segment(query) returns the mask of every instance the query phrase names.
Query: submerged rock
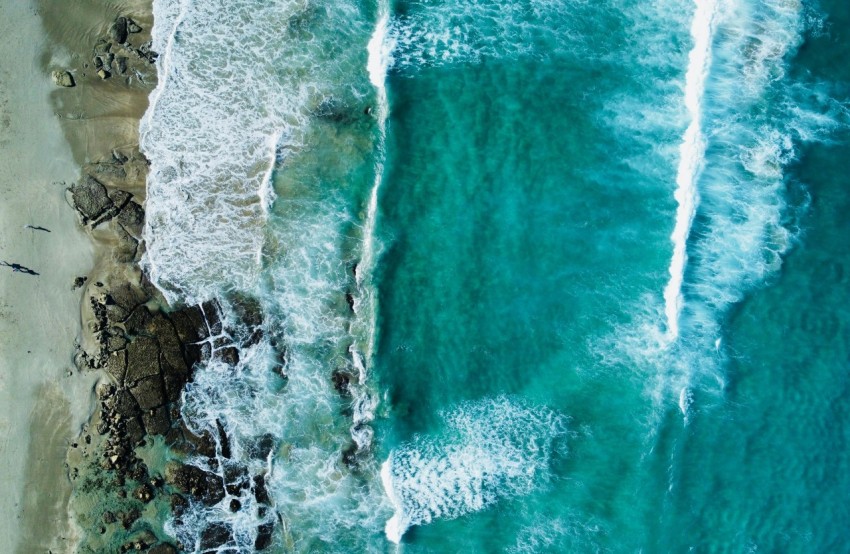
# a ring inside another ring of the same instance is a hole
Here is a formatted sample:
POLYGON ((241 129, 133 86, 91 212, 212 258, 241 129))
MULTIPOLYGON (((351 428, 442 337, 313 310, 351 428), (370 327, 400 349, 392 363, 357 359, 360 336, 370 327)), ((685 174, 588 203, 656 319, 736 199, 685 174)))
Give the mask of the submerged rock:
POLYGON ((214 505, 221 501, 226 494, 220 478, 214 474, 205 471, 195 466, 170 462, 166 468, 165 475, 166 482, 182 493, 195 497, 208 505, 214 505))

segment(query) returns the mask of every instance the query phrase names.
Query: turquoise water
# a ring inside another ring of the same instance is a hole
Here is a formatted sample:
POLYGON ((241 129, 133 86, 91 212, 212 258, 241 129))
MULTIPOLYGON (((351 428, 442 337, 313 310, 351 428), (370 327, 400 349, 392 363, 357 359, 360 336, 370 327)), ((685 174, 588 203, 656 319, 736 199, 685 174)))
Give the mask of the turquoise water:
POLYGON ((161 1, 156 3, 160 82, 141 132, 150 161, 146 268, 173 302, 218 299, 228 327, 213 346, 238 345, 241 358, 234 368, 215 356, 202 365, 184 397, 184 417, 197 431, 225 429, 233 455, 192 461, 221 475, 263 475, 273 501, 269 508, 244 489, 239 512, 198 506, 167 527, 186 545, 202 552, 201 532, 213 521, 226 524, 233 534, 219 552, 253 552, 259 524, 274 524, 274 552, 832 552, 848 550, 841 538, 848 524, 845 384, 848 365, 847 259, 843 160, 846 156, 847 8, 835 1, 813 4, 774 0, 619 2, 398 1, 391 4, 341 2, 328 6, 282 0, 265 4, 161 1), (256 297, 264 315, 262 338, 253 342, 237 317, 239 295, 256 297), (252 446, 265 434, 274 437, 270 456, 258 456, 252 446))

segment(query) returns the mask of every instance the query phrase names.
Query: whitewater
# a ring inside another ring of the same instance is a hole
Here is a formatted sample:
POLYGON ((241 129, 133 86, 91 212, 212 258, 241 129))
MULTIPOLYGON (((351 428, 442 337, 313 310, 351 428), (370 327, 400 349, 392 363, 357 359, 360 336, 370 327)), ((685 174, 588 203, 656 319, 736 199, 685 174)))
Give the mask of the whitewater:
MULTIPOLYGON (((773 472, 738 483, 736 467, 714 457, 729 437, 730 461, 763 433, 778 440, 788 428, 724 428, 747 402, 756 414, 780 413, 769 402, 771 392, 737 388, 770 368, 770 344, 749 336, 755 328, 772 337, 771 316, 787 309, 758 303, 786 278, 785 258, 804 251, 814 188, 797 174, 807 152, 843 130, 845 109, 833 86, 795 67, 804 45, 829 40, 828 19, 812 4, 794 0, 665 0, 650 4, 625 0, 602 5, 583 1, 361 2, 154 0, 158 81, 139 129, 141 149, 150 161, 143 268, 171 305, 202 303, 221 321, 205 345, 206 354, 182 396, 182 417, 189 431, 214 438, 216 452, 187 460, 221 479, 228 493, 217 506, 196 504, 164 526, 190 552, 446 552, 586 552, 783 546, 773 535, 742 520, 743 536, 727 520, 702 530, 683 507, 689 498, 719 519, 712 499, 764 483, 780 486, 773 472), (713 477, 721 493, 700 486, 696 466, 713 477), (223 543, 208 544, 210 528, 223 529, 223 543)), ((797 399, 813 414, 824 408, 811 398, 797 399)), ((806 551, 793 539, 787 551, 806 551)))

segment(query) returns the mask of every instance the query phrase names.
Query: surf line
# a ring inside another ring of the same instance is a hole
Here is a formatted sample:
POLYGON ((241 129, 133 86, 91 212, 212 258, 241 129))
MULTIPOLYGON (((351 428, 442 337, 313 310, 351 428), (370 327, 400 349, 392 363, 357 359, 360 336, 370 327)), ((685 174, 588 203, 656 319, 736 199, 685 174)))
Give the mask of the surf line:
POLYGON ((698 182, 705 160, 706 143, 702 128, 702 104, 711 63, 712 44, 715 30, 714 23, 718 0, 695 0, 696 7, 690 30, 693 46, 689 54, 685 83, 684 102, 691 120, 683 135, 679 150, 679 159, 674 197, 678 203, 675 225, 671 237, 673 252, 669 270, 670 278, 663 293, 667 326, 666 337, 668 344, 675 342, 680 332, 679 318, 684 304, 682 289, 687 258, 687 242, 699 201, 698 182))

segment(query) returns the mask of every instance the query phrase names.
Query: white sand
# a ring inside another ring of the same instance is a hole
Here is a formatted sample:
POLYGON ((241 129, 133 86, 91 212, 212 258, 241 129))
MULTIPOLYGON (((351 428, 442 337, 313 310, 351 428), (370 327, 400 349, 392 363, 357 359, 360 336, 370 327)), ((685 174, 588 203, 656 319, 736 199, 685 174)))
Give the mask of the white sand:
MULTIPOLYGON (((4 538, 2 550, 9 551, 33 524, 25 521, 61 518, 62 504, 67 484, 63 467, 65 446, 90 414, 92 378, 67 377, 72 367, 73 346, 79 332, 81 290, 71 292, 73 278, 87 274, 94 260, 91 242, 76 225, 75 214, 65 200, 65 187, 78 178, 79 172, 50 103, 49 94, 57 90, 41 67, 47 39, 39 16, 29 0, 4 1, 0 26, 0 260, 22 264, 41 274, 33 277, 0 266, 0 537, 4 538), (26 223, 50 228, 50 233, 23 228, 26 223), (23 513, 34 510, 45 512, 40 515, 23 513), (39 459, 27 459, 30 452, 39 459)), ((65 523, 52 521, 42 532, 41 544, 20 544, 19 552, 45 552, 43 545, 61 543, 61 537, 50 536, 64 532, 65 523)), ((70 61, 56 58, 48 65, 60 67, 70 61)))

